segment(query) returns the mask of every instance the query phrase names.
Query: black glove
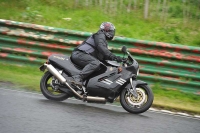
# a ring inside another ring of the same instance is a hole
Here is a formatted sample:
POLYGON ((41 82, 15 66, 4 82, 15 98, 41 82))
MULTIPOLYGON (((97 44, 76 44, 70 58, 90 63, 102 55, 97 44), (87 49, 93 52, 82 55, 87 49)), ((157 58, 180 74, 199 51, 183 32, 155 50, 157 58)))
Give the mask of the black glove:
POLYGON ((116 56, 115 60, 118 62, 122 62, 122 58, 120 56, 116 56))
POLYGON ((110 59, 111 60, 119 62, 122 62, 122 58, 119 56, 117 56, 113 54, 111 54, 110 59))

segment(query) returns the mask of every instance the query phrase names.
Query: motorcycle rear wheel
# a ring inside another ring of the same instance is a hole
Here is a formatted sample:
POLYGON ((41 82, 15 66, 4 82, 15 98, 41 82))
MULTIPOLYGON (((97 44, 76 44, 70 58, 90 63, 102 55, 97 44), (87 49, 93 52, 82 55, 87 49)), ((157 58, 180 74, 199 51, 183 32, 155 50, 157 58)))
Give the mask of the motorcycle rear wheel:
POLYGON ((120 95, 120 102, 123 108, 127 111, 131 113, 136 114, 142 113, 148 110, 151 106, 153 102, 154 97, 152 92, 151 88, 146 85, 139 85, 136 87, 137 95, 138 93, 138 98, 134 98, 134 96, 127 90, 129 89, 126 89, 122 90, 121 94, 120 95))
POLYGON ((65 93, 64 93, 58 89, 58 90, 55 91, 55 89, 53 89, 52 85, 52 81, 53 75, 48 71, 46 72, 45 73, 41 79, 40 84, 40 88, 42 93, 47 99, 57 101, 62 101, 67 99, 68 97, 69 99, 69 95, 65 93))

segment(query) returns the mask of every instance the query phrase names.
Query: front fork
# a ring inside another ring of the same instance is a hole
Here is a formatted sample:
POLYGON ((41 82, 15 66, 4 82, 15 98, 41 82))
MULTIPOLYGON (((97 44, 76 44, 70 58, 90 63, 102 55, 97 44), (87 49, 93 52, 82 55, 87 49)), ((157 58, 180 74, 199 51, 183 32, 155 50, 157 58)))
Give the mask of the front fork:
POLYGON ((138 96, 136 88, 138 85, 147 85, 147 83, 143 81, 139 80, 135 80, 137 79, 133 80, 133 77, 131 77, 130 80, 130 84, 129 84, 124 88, 128 88, 127 89, 134 97, 135 98, 137 99, 138 96))
MULTIPOLYGON (((132 77, 130 77, 130 82, 131 88, 128 88, 128 90, 134 97, 135 98, 137 99, 138 95, 136 89, 137 84, 137 80, 134 80, 133 82, 132 77)), ((125 62, 124 66, 127 67, 127 65, 125 62)))
POLYGON ((128 89, 128 90, 134 97, 135 98, 137 99, 138 95, 136 89, 136 85, 137 85, 135 80, 133 81, 131 76, 130 80, 131 88, 128 89))

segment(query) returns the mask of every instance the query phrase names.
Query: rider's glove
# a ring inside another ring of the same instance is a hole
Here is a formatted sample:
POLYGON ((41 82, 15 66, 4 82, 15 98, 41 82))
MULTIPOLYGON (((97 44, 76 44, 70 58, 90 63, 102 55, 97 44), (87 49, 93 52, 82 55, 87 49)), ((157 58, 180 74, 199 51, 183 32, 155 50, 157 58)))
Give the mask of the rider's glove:
POLYGON ((120 56, 116 56, 116 59, 114 59, 118 62, 122 62, 122 58, 120 56))
POLYGON ((111 54, 110 59, 111 60, 119 62, 122 62, 122 58, 119 56, 118 56, 111 54))

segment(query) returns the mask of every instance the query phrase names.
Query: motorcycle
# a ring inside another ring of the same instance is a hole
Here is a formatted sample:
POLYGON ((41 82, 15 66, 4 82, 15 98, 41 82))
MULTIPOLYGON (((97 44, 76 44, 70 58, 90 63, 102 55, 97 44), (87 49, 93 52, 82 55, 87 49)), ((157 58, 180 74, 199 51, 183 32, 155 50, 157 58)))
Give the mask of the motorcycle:
POLYGON ((65 100, 70 97, 73 97, 79 100, 90 103, 101 103, 105 104, 107 102, 113 103, 118 97, 121 104, 124 109, 129 112, 135 114, 142 113, 148 110, 151 106, 153 102, 154 97, 151 88, 147 84, 147 83, 136 79, 139 74, 139 65, 138 63, 127 50, 127 49, 124 45, 121 50, 124 54, 124 56, 128 54, 128 57, 124 59, 121 64, 115 61, 106 60, 105 63, 101 62, 101 66, 99 70, 90 75, 83 83, 82 87, 76 85, 72 83, 72 76, 78 74, 82 68, 74 64, 69 56, 58 54, 53 54, 48 57, 48 61, 41 66, 40 70, 44 72, 47 69, 40 81, 40 88, 43 95, 48 99, 57 101, 61 101, 65 100))

